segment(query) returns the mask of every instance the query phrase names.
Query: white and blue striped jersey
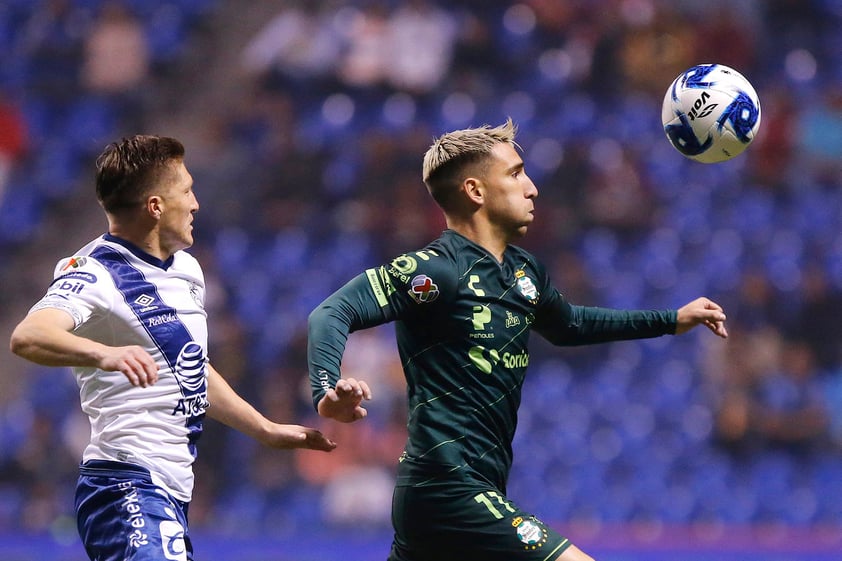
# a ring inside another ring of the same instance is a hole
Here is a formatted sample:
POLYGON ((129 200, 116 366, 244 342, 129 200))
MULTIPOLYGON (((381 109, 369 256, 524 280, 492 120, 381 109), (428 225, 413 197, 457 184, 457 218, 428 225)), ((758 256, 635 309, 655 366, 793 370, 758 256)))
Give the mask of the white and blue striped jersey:
POLYGON ((60 260, 47 293, 29 312, 44 308, 61 309, 70 314, 75 322, 74 334, 112 346, 140 345, 157 361, 159 378, 156 384, 145 388, 132 386, 122 373, 89 368, 73 368, 80 391, 81 406, 91 423, 91 439, 83 454, 83 460, 111 460, 143 466, 151 472, 153 481, 181 501, 190 501, 193 485, 192 465, 196 455, 196 441, 202 432, 202 422, 207 406, 207 317, 203 306, 205 289, 203 273, 196 259, 182 250, 163 262, 123 240, 106 234, 81 248, 75 256, 60 260))

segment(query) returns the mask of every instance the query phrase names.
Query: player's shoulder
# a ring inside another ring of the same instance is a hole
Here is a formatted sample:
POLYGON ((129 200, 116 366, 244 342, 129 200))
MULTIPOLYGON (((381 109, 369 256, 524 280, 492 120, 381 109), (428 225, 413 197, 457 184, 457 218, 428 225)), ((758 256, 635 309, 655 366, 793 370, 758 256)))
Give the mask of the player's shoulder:
POLYGON ((390 265, 397 270, 407 272, 411 272, 419 268, 428 269, 439 269, 452 267, 457 262, 458 250, 443 236, 432 241, 423 247, 415 250, 408 251, 396 257, 391 261, 390 265))
POLYGON ((90 282, 95 282, 97 276, 103 269, 102 265, 97 258, 93 255, 96 249, 101 246, 105 241, 101 238, 97 238, 76 251, 71 255, 60 258, 56 264, 54 271, 54 279, 58 279, 64 277, 76 277, 81 279, 93 277, 90 282))
POLYGON ((366 273, 370 275, 379 274, 390 288, 388 292, 398 292, 412 296, 419 303, 428 303, 439 299, 439 294, 450 294, 456 286, 458 278, 457 254, 452 246, 439 238, 418 249, 402 253, 381 267, 378 273, 373 269, 366 273))
POLYGON ((196 274, 201 274, 202 268, 197 258, 190 253, 184 250, 179 250, 173 256, 173 266, 174 266, 180 269, 192 272, 196 274))
POLYGON ((99 298, 114 287, 107 270, 95 256, 96 249, 104 242, 101 238, 97 238, 84 246, 71 255, 59 259, 53 271, 53 279, 48 288, 45 300, 53 302, 52 298, 58 297, 63 308, 69 298, 99 298))

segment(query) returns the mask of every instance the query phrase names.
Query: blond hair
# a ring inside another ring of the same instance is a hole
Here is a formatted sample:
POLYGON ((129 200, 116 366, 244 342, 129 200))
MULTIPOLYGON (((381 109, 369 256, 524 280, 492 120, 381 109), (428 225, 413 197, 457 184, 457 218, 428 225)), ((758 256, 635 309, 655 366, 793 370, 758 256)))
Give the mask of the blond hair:
POLYGON ((427 151, 423 159, 422 178, 430 193, 440 206, 446 208, 452 195, 456 193, 468 166, 480 164, 488 157, 495 146, 504 143, 516 145, 514 139, 518 128, 509 117, 504 124, 494 127, 486 125, 476 128, 463 129, 446 133, 436 139, 427 151))

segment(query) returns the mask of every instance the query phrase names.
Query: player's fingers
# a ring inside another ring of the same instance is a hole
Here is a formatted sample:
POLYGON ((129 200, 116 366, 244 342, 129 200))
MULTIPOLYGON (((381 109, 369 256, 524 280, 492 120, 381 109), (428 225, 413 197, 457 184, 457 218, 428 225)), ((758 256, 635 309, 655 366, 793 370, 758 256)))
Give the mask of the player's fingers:
POLYGON ((145 376, 145 380, 147 385, 151 385, 155 384, 158 380, 158 372, 157 365, 153 362, 146 361, 143 365, 143 371, 145 376))
POLYGON ((354 384, 355 380, 352 378, 347 379, 340 379, 335 386, 335 390, 337 394, 341 396, 345 396, 354 393, 354 384))
POLYGON ((303 428, 305 440, 304 446, 310 449, 326 451, 330 451, 336 448, 336 443, 324 435, 321 431, 315 429, 303 428))
POLYGON ((715 334, 721 337, 726 338, 728 335, 724 325, 722 322, 707 321, 705 323, 708 328, 715 334))
POLYGON ((712 309, 708 314, 709 319, 720 322, 725 321, 727 318, 724 312, 720 309, 712 309))
POLYGON ((157 380, 157 369, 154 364, 142 359, 137 361, 136 365, 133 365, 141 387, 146 387, 154 384, 157 380))
POLYGON ((359 383, 362 393, 362 397, 367 400, 371 400, 372 398, 372 394, 370 388, 366 382, 361 380, 359 383))
POLYGON ((127 359, 120 370, 133 386, 138 387, 146 387, 148 384, 148 377, 143 364, 133 359, 127 359))
POLYGON ((129 347, 124 354, 124 364, 121 370, 134 385, 142 387, 146 387, 157 382, 158 378, 158 370, 157 365, 154 360, 144 349, 129 347))
POLYGON ((355 408, 354 413, 354 419, 357 420, 365 418, 367 415, 367 411, 364 407, 359 406, 355 408))
POLYGON ((348 378, 343 380, 347 383, 347 393, 359 396, 363 396, 363 390, 361 387, 360 382, 354 378, 348 378))
POLYGON ((139 387, 137 386, 142 386, 143 383, 140 377, 132 370, 128 368, 125 368, 120 371, 126 378, 132 386, 139 387))

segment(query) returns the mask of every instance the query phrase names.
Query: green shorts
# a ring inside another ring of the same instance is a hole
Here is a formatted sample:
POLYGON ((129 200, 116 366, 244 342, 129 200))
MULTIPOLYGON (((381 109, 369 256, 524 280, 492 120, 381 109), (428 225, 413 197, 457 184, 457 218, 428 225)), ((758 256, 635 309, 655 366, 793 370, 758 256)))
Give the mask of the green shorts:
POLYGON ((547 526, 533 515, 524 511, 495 489, 447 485, 445 486, 396 487, 393 498, 392 518, 395 535, 388 561, 464 561, 474 559, 486 561, 553 561, 570 545, 570 541, 547 526))

